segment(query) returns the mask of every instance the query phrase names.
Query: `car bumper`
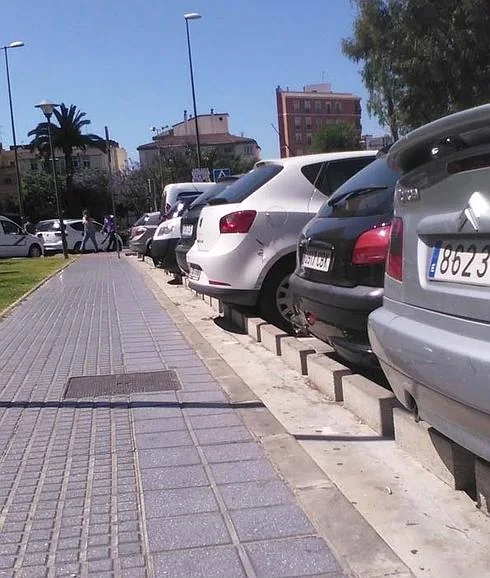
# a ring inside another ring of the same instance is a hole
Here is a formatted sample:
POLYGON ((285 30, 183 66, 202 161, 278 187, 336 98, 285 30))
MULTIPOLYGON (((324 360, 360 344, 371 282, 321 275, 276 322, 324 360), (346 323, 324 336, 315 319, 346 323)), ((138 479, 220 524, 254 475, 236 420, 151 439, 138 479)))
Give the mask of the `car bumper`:
POLYGON ((412 410, 415 400, 419 416, 447 436, 472 452, 490 461, 490 390, 487 385, 490 372, 490 352, 488 346, 488 325, 483 324, 385 300, 385 306, 377 310, 370 316, 368 327, 373 350, 377 356, 396 396, 404 406, 412 410))
POLYGON ((159 262, 162 268, 173 273, 180 273, 176 260, 175 250, 179 239, 174 238, 170 239, 155 239, 154 237, 151 247, 151 255, 153 259, 159 262))
POLYGON ((290 280, 290 285, 294 306, 299 313, 295 319, 296 323, 307 328, 309 332, 318 338, 331 344, 341 356, 353 363, 370 367, 378 367, 378 362, 372 351, 368 338, 367 329, 368 316, 375 309, 382 305, 383 288, 361 286, 353 287, 342 287, 309 281, 294 274, 290 280))
POLYGON ((147 240, 143 238, 143 239, 134 240, 130 240, 129 243, 129 250, 133 252, 135 252, 139 254, 146 254, 147 248, 147 240))
POLYGON ((198 292, 219 299, 224 303, 252 307, 257 303, 259 291, 243 290, 239 290, 231 288, 222 287, 211 285, 205 285, 191 281, 189 283, 189 287, 198 292))
POLYGON ((187 261, 187 255, 192 245, 185 245, 179 242, 176 247, 175 252, 177 264, 180 269, 183 273, 188 274, 189 268, 187 261))

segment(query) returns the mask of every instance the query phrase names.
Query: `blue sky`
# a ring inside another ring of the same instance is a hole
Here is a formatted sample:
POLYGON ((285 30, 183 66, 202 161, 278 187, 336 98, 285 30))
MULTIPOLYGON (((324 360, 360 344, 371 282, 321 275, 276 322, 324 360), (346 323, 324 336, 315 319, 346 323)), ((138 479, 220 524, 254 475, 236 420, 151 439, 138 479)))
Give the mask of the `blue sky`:
MULTIPOLYGON (((278 156, 278 138, 270 123, 277 126, 275 87, 279 85, 295 89, 324 80, 331 83, 333 90, 356 93, 363 98, 363 133, 383 134, 376 120, 368 117, 366 107, 367 96, 357 67, 341 54, 340 39, 351 34, 354 12, 348 0, 165 0, 22 0, 17 2, 6 2, 2 7, 2 46, 16 40, 25 41, 25 47, 8 51, 18 143, 28 143, 27 132, 43 119, 34 105, 44 99, 78 105, 92 122, 90 131, 102 135, 107 124, 112 137, 126 148, 131 158, 138 160, 136 147, 151 140, 150 127, 174 124, 182 119, 184 109, 192 112, 184 13, 198 11, 203 19, 190 22, 198 113, 207 113, 212 106, 216 112, 229 112, 231 132, 256 138, 266 157, 278 156)), ((6 147, 12 143, 3 54, 0 66, 0 139, 6 147)))

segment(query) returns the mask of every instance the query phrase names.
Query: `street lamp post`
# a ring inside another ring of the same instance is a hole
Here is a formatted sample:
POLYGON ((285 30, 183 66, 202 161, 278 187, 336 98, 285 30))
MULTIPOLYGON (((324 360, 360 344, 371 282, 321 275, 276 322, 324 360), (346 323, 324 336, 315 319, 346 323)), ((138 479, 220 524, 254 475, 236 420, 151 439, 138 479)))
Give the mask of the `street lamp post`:
POLYGON ((56 170, 54 149, 52 140, 51 127, 51 117, 54 110, 58 105, 46 100, 44 100, 35 107, 41 109, 46 118, 48 129, 48 138, 49 142, 52 165, 53 183, 56 197, 58 218, 60 225, 61 236, 62 240, 63 254, 65 259, 68 259, 67 243, 64 222, 62 213, 58 187, 56 170))
POLYGON ((13 140, 15 168, 19 211, 22 224, 24 225, 25 219, 22 192, 22 188, 19 165, 14 118, 11 88, 8 57, 8 49, 17 48, 24 46, 23 41, 16 41, 2 47, 4 51, 6 72, 10 112, 12 136, 13 140))
POLYGON ((192 59, 190 39, 189 30, 189 20, 196 20, 201 18, 201 15, 197 13, 188 13, 184 15, 186 23, 186 27, 187 39, 189 62, 190 74, 192 93, 194 114, 195 128, 196 134, 197 156, 197 162, 198 168, 201 168, 201 157, 200 142, 198 122, 196 100, 194 82, 192 59))

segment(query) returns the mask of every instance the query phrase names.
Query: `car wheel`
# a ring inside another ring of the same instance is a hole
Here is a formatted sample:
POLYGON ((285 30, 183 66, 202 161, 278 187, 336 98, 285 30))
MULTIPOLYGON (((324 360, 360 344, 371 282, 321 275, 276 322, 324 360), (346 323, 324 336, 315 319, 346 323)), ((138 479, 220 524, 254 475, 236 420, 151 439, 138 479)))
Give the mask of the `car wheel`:
POLYGON ((151 255, 151 247, 152 243, 153 242, 149 241, 146 248, 146 252, 145 255, 146 257, 150 257, 151 255))
POLYGON ((79 241, 74 244, 73 250, 75 253, 79 253, 81 249, 81 242, 79 241))
POLYGON ((37 244, 32 244, 29 249, 28 256, 30 258, 38 258, 42 256, 42 251, 41 247, 37 244))
POLYGON ((291 321, 292 315, 294 314, 292 297, 289 285, 289 279, 294 270, 294 257, 287 257, 282 260, 273 267, 266 277, 259 296, 259 306, 265 318, 272 323, 288 332, 293 333, 293 328, 291 321))

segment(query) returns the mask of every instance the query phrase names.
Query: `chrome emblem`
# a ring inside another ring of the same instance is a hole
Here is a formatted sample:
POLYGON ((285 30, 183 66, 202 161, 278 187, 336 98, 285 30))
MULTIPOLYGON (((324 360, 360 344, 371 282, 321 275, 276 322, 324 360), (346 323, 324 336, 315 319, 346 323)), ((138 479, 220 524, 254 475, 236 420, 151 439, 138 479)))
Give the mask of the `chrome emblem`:
POLYGON ((458 217, 458 229, 460 232, 467 221, 468 221, 477 233, 479 230, 479 220, 482 215, 488 211, 488 204, 486 200, 480 192, 474 192, 471 196, 465 208, 458 217))

